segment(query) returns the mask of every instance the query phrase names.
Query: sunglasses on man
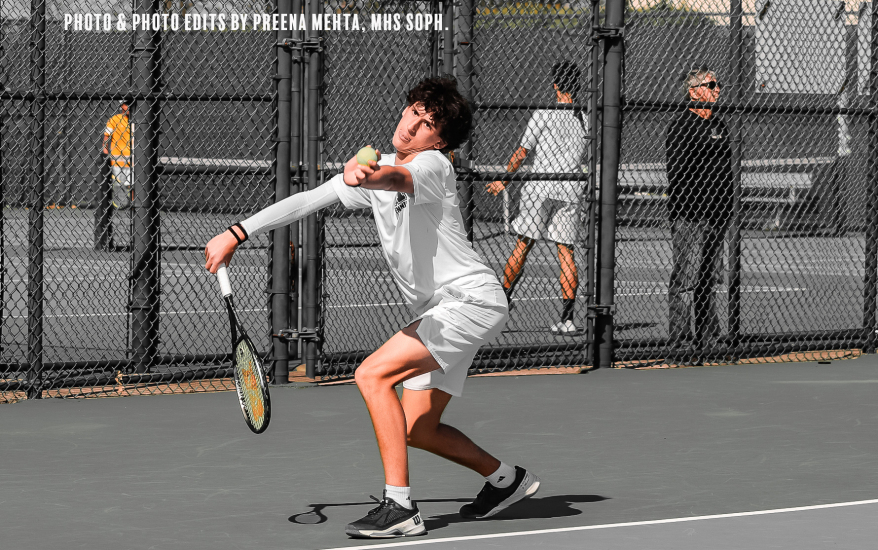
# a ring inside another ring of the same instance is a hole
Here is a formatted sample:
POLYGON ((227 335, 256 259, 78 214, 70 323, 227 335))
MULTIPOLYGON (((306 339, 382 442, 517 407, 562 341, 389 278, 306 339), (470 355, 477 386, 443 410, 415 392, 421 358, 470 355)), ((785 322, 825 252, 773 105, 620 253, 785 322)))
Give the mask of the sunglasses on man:
POLYGON ((706 87, 711 91, 722 87, 720 83, 717 81, 708 81, 710 82, 703 83, 696 86, 690 86, 690 88, 693 88, 706 87))

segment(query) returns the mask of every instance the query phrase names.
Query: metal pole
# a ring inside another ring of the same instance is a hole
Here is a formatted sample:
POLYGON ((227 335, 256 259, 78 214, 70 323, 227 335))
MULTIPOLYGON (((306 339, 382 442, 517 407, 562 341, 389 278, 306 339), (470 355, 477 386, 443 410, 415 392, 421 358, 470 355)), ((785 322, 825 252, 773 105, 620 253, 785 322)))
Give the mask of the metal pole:
MULTIPOLYGON (((586 348, 586 363, 595 366, 595 338, 594 313, 592 308, 595 304, 595 273, 597 214, 596 204, 598 153, 597 129, 598 125, 598 94, 597 89, 599 78, 598 70, 600 54, 597 42, 593 40, 591 46, 591 53, 589 77, 589 127, 590 139, 588 151, 589 156, 588 161, 588 190, 587 217, 588 229, 586 259, 586 287, 587 301, 586 340, 588 344, 586 348)), ((599 24, 599 0, 592 0, 591 7, 591 33, 599 24)))
MULTIPOLYGON (((320 157, 319 112, 321 85, 321 47, 312 47, 303 51, 308 63, 308 92, 307 97, 308 129, 308 158, 307 165, 308 179, 307 186, 309 190, 316 188, 319 184, 318 166, 320 157)), ((307 266, 305 272, 305 316, 303 332, 316 331, 319 314, 318 291, 319 293, 318 268, 319 257, 318 242, 318 214, 308 215, 306 222, 306 258, 307 266)), ((312 378, 316 376, 319 351, 317 339, 308 337, 305 341, 306 377, 312 378)), ((322 0, 310 0, 306 20, 310 20, 311 14, 321 13, 322 0)), ((317 43, 320 39, 320 33, 315 29, 306 30, 308 42, 317 43)))
POLYGON ((442 64, 441 73, 448 75, 454 75, 454 54, 455 54, 453 42, 454 38, 454 7, 453 2, 449 0, 442 1, 443 19, 442 44, 442 64))
POLYGON ((27 398, 32 399, 41 399, 43 368, 43 328, 44 226, 45 156, 45 116, 46 102, 45 95, 46 25, 44 0, 32 0, 30 24, 30 53, 31 85, 35 95, 30 104, 32 121, 30 178, 31 192, 28 216, 28 275, 27 290, 28 312, 28 345, 27 352, 29 368, 27 379, 27 398))
MULTIPOLYGON (((158 46, 158 32, 137 27, 134 33, 132 49, 132 90, 135 96, 131 106, 132 134, 131 168, 134 191, 132 230, 132 262, 130 307, 132 315, 132 347, 135 372, 146 372, 152 364, 158 353, 160 282, 160 225, 158 195, 157 149, 159 113, 159 101, 143 97, 158 92, 159 51, 158 46)), ((136 11, 146 18, 158 12, 158 0, 137 0, 136 11)))
POLYGON ((866 231, 863 328, 866 332, 866 345, 864 351, 868 353, 874 353, 876 349, 876 296, 878 296, 878 1, 873 0, 871 4, 869 89, 868 166, 869 207, 867 216, 871 216, 866 231))
POLYGON ((595 366, 603 368, 610 367, 613 361, 613 317, 614 301, 616 204, 617 184, 621 147, 621 103, 623 54, 624 0, 607 0, 604 33, 605 40, 603 99, 600 212, 599 246, 598 250, 599 260, 598 294, 595 324, 596 350, 595 366))
MULTIPOLYGON (((429 59, 430 63, 430 77, 437 77, 439 74, 439 41, 440 31, 434 27, 430 34, 430 55, 429 59)), ((430 6, 432 15, 433 14, 439 13, 439 0, 431 0, 430 6)))
MULTIPOLYGON (((279 202, 288 197, 290 192, 291 122, 291 73, 292 67, 290 50, 282 45, 285 39, 291 38, 291 32, 280 27, 276 32, 275 82, 277 97, 275 151, 275 201, 279 202)), ((271 292, 270 311, 273 335, 290 328, 290 226, 284 226, 271 231, 272 246, 270 258, 271 270, 271 292)), ((274 363, 273 374, 274 384, 289 384, 289 344, 285 339, 273 338, 273 353, 274 363)), ((293 13, 291 0, 277 0, 276 12, 280 15, 293 13)))
MULTIPOLYGON (((2 344, 2 336, 4 320, 2 313, 5 303, 5 241, 4 237, 5 233, 4 221, 6 200, 5 199, 5 194, 3 152, 3 131, 6 115, 6 99, 0 99, 0 353, 3 349, 2 344)), ((5 72, 6 63, 5 54, 5 50, 3 46, 3 20, 2 13, 0 13, 0 93, 5 92, 6 77, 5 72)))
MULTIPOLYGON (((475 99, 474 76, 474 51, 473 38, 474 16, 474 0, 462 0, 460 7, 458 32, 460 49, 458 78, 461 84, 461 94, 472 105, 475 99)), ((473 211, 474 207, 473 198, 473 183, 471 179, 460 180, 459 193, 463 220, 468 240, 473 243, 473 211)), ((474 156, 474 137, 470 138, 461 148, 461 161, 465 164, 472 163, 474 156)))
POLYGON ((113 249, 112 223, 112 175, 109 156, 101 154, 98 158, 97 166, 98 170, 97 178, 95 178, 95 187, 94 198, 95 204, 93 238, 93 248, 97 251, 109 251, 113 249))
MULTIPOLYGON (((290 141, 290 160, 291 168, 290 195, 302 192, 302 153, 303 141, 302 137, 303 75, 303 59, 300 49, 296 55, 291 55, 291 69, 292 73, 291 84, 290 141)), ((298 221, 290 225, 290 304, 293 309, 290 321, 293 327, 299 332, 301 328, 301 309, 299 288, 301 261, 300 222, 298 221)), ((301 356, 300 341, 296 339, 293 349, 289 351, 291 359, 299 360, 301 356)), ((300 14, 302 10, 302 0, 293 0, 292 9, 294 14, 300 14)), ((300 30, 296 29, 292 31, 293 41, 301 40, 302 34, 300 30)))
MULTIPOLYGON (((728 304, 728 331, 731 341, 729 351, 736 355, 740 341, 741 323, 741 241, 742 148, 741 113, 732 113, 729 122, 733 187, 732 214, 729 231, 730 240, 729 247, 728 304)), ((732 0, 730 10, 730 36, 729 53, 731 60, 730 91, 732 104, 739 104, 742 99, 743 41, 743 27, 742 23, 743 11, 742 0, 732 0)))

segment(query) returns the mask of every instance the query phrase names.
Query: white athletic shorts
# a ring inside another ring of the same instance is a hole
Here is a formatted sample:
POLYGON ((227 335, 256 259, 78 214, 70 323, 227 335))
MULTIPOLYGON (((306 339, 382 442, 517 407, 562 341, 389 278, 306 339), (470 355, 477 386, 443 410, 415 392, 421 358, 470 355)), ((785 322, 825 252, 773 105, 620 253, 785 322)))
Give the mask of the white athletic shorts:
POLYGON ((573 245, 576 241, 581 223, 579 209, 577 204, 550 198, 537 196, 531 193, 522 193, 519 206, 519 214, 512 222, 512 228, 519 235, 538 240, 543 238, 559 243, 573 245))
POLYGON ((439 389, 453 396, 461 396, 468 371, 479 348, 498 337, 508 319, 508 304, 500 284, 494 275, 478 274, 459 279, 453 284, 443 286, 436 294, 435 304, 411 323, 421 320, 416 332, 441 368, 412 378, 403 383, 404 388, 411 390, 439 389))

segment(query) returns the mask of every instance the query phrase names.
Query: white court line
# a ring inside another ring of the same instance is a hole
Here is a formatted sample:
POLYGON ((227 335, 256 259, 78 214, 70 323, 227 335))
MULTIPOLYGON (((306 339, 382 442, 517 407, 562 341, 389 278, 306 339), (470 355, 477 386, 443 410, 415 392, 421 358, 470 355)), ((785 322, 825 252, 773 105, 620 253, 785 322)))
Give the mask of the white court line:
POLYGON ((765 515, 853 506, 868 504, 878 504, 878 499, 828 504, 745 512, 678 518, 586 526, 516 532, 456 537, 428 540, 358 546, 341 547, 326 550, 350 550, 422 545, 449 542, 502 538, 558 533, 626 527, 677 523, 765 515))
POLYGON ((341 309, 359 307, 374 307, 397 306, 406 306, 407 304, 403 302, 385 302, 383 303, 372 303, 350 304, 335 305, 327 306, 326 309, 341 309))
MULTIPOLYGON (((44 315, 43 319, 62 318, 86 318, 109 317, 116 317, 128 315, 127 311, 117 313, 104 313, 82 314, 68 314, 44 315)), ((160 311, 158 315, 174 315, 197 314, 220 313, 226 313, 226 310, 193 310, 189 311, 160 311)), ((244 309, 236 309, 236 312, 266 312, 268 308, 244 309)), ((8 316, 7 319, 27 319, 28 315, 18 315, 16 316, 8 316)))
MULTIPOLYGON (((740 292, 745 293, 795 292, 804 292, 809 289, 802 287, 789 287, 785 288, 775 287, 745 287, 740 292)), ((407 304, 403 302, 379 302, 375 303, 362 303, 331 305, 326 307, 326 309, 338 309, 362 307, 406 306, 407 304)), ((617 298, 621 297, 644 296, 659 296, 668 294, 668 289, 663 290, 635 292, 621 292, 614 295, 617 298)), ((525 298, 515 298, 514 302, 550 301, 560 299, 555 296, 551 297, 525 298)), ((728 290, 718 290, 717 293, 722 294, 728 293, 728 290)))

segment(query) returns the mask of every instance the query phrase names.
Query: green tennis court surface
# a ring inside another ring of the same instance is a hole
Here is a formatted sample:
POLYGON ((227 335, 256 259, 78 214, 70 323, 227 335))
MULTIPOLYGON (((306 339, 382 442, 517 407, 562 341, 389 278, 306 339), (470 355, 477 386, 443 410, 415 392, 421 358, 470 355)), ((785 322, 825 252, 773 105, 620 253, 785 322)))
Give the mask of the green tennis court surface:
POLYGON ((413 498, 418 501, 430 535, 401 541, 348 540, 343 525, 364 515, 383 487, 380 461, 364 405, 355 387, 277 388, 273 391, 274 420, 267 433, 257 436, 248 432, 232 392, 90 400, 29 401, 0 407, 0 515, 3 519, 2 548, 125 549, 323 549, 411 543, 437 549, 616 548, 621 549, 870 548, 878 538, 877 489, 878 356, 867 356, 856 360, 816 363, 745 365, 669 370, 601 370, 584 375, 477 378, 469 380, 464 397, 452 401, 445 418, 505 461, 531 468, 544 482, 538 495, 486 521, 462 521, 456 510, 475 496, 484 481, 479 476, 424 452, 411 451, 413 498), (832 508, 824 505, 867 502, 832 508))

